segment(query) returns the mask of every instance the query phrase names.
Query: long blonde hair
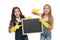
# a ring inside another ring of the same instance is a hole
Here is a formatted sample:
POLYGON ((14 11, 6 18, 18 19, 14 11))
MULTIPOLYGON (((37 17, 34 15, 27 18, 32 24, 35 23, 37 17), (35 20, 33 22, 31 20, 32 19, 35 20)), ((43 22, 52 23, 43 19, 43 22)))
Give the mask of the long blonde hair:
MULTIPOLYGON (((45 6, 44 4, 43 10, 44 10, 46 6, 48 6, 50 9, 48 14, 49 20, 48 18, 49 22, 50 26, 51 25, 53 21, 53 17, 51 11, 51 6, 48 4, 46 4, 45 6)), ((42 16, 43 18, 45 14, 44 11, 43 12, 42 16)))

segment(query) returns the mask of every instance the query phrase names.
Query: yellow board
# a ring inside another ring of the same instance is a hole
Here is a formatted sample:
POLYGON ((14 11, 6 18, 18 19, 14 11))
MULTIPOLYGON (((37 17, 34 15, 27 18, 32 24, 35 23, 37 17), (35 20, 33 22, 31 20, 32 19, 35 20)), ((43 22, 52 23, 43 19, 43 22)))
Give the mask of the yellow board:
POLYGON ((47 29, 49 26, 49 24, 48 23, 43 20, 45 19, 40 18, 39 20, 47 29))
POLYGON ((32 10, 32 13, 36 15, 38 15, 39 9, 36 8, 32 10))
POLYGON ((15 32, 16 30, 20 28, 20 24, 19 26, 17 22, 16 25, 11 28, 10 30, 11 32, 15 32))

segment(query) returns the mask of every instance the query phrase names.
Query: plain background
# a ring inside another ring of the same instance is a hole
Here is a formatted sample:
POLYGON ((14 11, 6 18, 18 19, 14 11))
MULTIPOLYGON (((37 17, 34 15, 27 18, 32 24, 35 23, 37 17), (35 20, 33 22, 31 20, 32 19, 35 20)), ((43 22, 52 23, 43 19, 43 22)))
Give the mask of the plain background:
MULTIPOLYGON (((33 8, 39 8, 41 13, 43 13, 43 6, 46 4, 50 4, 52 9, 52 14, 54 18, 54 26, 52 32, 52 40, 60 40, 60 4, 59 6, 60 2, 59 0, 0 0, 0 40, 15 40, 14 37, 15 37, 14 33, 9 33, 8 30, 9 24, 11 17, 12 8, 15 6, 21 7, 20 8, 23 14, 27 17, 28 16, 32 16, 34 18, 38 17, 34 15, 31 13, 31 12, 33 8)), ((40 33, 36 33, 32 34, 28 34, 28 36, 29 40, 40 40, 40 33)))

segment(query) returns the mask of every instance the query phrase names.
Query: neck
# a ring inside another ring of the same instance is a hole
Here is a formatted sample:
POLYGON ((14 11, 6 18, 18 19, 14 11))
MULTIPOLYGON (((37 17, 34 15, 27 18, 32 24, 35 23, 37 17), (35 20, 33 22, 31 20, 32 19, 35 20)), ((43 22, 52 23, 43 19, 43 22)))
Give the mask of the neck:
POLYGON ((48 14, 44 14, 47 16, 48 16, 48 14))
POLYGON ((18 19, 20 19, 20 17, 15 18, 18 19))
POLYGON ((15 19, 18 21, 16 22, 20 22, 20 17, 19 17, 15 19))

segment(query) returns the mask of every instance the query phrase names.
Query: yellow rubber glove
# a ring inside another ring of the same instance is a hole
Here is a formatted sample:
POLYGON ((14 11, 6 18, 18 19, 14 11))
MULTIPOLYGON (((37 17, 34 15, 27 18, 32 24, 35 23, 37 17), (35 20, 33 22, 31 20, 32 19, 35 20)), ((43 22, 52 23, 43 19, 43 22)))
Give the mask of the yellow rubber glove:
POLYGON ((40 18, 39 20, 47 29, 49 26, 49 24, 48 23, 43 20, 45 19, 40 18))
POLYGON ((15 32, 16 30, 15 26, 14 28, 13 26, 10 30, 10 32, 15 32))
POLYGON ((20 28, 20 24, 19 26, 17 22, 15 28, 18 29, 20 28))
POLYGON ((39 11, 41 11, 37 8, 35 8, 32 10, 32 14, 39 15, 39 11))
POLYGON ((26 17, 29 19, 32 19, 32 17, 30 16, 26 17))
POLYGON ((20 24, 19 26, 17 22, 16 25, 11 28, 10 30, 11 32, 15 32, 16 30, 20 28, 20 24))

